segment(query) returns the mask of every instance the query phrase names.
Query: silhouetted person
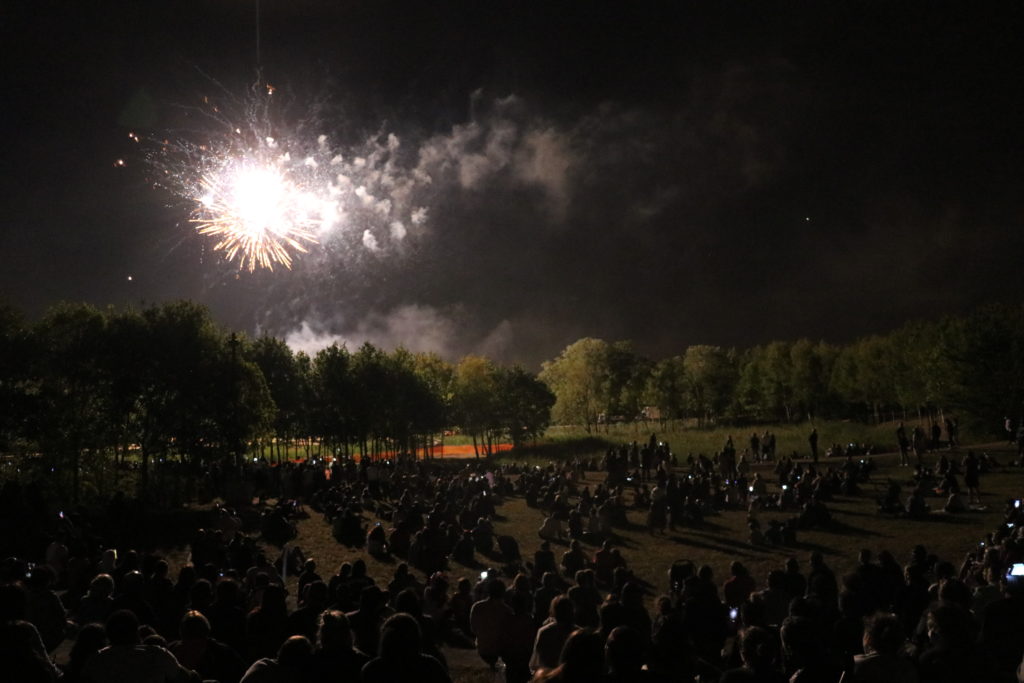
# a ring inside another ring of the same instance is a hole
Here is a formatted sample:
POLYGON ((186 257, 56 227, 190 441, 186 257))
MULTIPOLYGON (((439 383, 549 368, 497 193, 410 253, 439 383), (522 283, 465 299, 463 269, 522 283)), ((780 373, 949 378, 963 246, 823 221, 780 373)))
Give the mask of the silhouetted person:
POLYGON ((105 629, 110 645, 92 656, 83 669, 83 680, 92 683, 186 683, 191 677, 190 671, 181 666, 175 657, 163 647, 141 644, 139 636, 139 619, 127 609, 114 612, 107 621, 105 629))
POLYGON ((381 628, 380 643, 380 655, 366 664, 362 670, 362 683, 451 683, 451 679, 441 664, 434 658, 422 653, 421 648, 421 635, 417 622, 408 614, 400 613, 390 617, 381 628))

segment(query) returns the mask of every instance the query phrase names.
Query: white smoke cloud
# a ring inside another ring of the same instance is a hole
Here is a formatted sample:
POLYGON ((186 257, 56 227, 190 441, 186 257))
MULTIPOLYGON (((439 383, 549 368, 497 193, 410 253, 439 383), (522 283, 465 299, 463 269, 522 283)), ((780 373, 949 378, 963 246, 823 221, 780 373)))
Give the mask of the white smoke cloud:
POLYGON ((479 354, 499 360, 508 355, 513 337, 513 325, 505 319, 492 329, 476 334, 467 331, 466 312, 455 309, 445 312, 430 306, 409 304, 396 307, 386 312, 372 312, 362 317, 357 322, 305 320, 284 335, 285 342, 294 351, 315 355, 317 351, 335 344, 354 350, 366 342, 388 351, 401 347, 413 352, 434 352, 453 362, 470 353, 479 354))
POLYGON ((376 238, 369 229, 363 231, 362 240, 363 245, 371 252, 379 252, 381 249, 376 238))
POLYGON ((436 136, 424 142, 419 151, 419 162, 413 174, 422 184, 448 178, 463 190, 480 190, 503 174, 515 184, 538 188, 544 192, 552 209, 560 216, 564 212, 568 198, 569 177, 576 159, 570 144, 570 134, 531 116, 518 98, 510 97, 495 102, 490 110, 469 123, 454 126, 449 134, 436 136))
POLYGON ((397 242, 400 242, 404 240, 407 234, 407 230, 401 221, 393 221, 390 227, 391 238, 397 242))

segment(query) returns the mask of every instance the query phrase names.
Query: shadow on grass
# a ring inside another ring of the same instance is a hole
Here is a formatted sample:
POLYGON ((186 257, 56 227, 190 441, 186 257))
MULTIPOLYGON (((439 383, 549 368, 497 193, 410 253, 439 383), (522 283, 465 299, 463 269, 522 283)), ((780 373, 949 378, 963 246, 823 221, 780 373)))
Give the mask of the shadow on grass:
POLYGON ((761 558, 773 552, 773 548, 765 546, 753 546, 748 543, 718 536, 683 536, 675 535, 664 537, 680 545, 726 554, 734 557, 755 558, 761 558))

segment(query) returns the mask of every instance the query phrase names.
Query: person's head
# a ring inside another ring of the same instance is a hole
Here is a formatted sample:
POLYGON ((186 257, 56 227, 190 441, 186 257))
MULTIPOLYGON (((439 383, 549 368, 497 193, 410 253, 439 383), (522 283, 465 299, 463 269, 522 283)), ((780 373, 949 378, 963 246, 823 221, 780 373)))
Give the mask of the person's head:
POLYGON ((108 574, 102 573, 95 576, 90 582, 88 591, 89 595, 100 598, 105 598, 110 597, 113 593, 115 585, 113 578, 108 574))
POLYGON ((270 584, 264 589, 260 604, 261 611, 271 612, 275 614, 283 613, 287 613, 286 598, 286 594, 284 588, 276 584, 270 584))
POLYGON ((758 626, 751 626, 741 631, 740 656, 745 666, 754 671, 766 670, 771 668, 777 656, 776 640, 768 630, 758 626))
POLYGON ((551 617, 557 622, 561 624, 572 624, 574 617, 574 606, 570 598, 566 595, 559 595, 552 600, 549 608, 551 617))
POLYGON ((784 620, 781 630, 781 641, 786 654, 798 662, 805 662, 820 654, 821 644, 821 635, 820 630, 815 621, 806 617, 792 616, 784 620))
POLYGON ((592 629, 577 629, 569 636, 564 645, 560 657, 560 663, 558 668, 566 678, 583 681, 588 680, 599 680, 605 674, 604 659, 604 640, 600 633, 592 629))
POLYGON ((418 655, 421 651, 421 632, 418 624, 412 616, 402 613, 398 613, 388 618, 381 627, 379 654, 382 659, 389 660, 401 660, 418 655))
POLYGON ((316 562, 312 559, 307 559, 304 564, 303 571, 307 573, 315 573, 316 569, 316 562))
POLYGON ((822 553, 819 551, 813 551, 810 555, 809 562, 812 568, 821 568, 824 564, 824 559, 822 553))
POLYGON ((281 645, 277 653, 277 662, 280 666, 290 668, 299 668, 310 659, 313 653, 313 648, 311 643, 305 636, 297 635, 293 635, 286 639, 281 645))
POLYGON ((862 641, 865 653, 869 654, 876 653, 886 655, 896 654, 905 642, 905 634, 898 618, 894 614, 878 613, 865 619, 865 626, 862 641))
POLYGON ((416 617, 422 614, 420 599, 415 589, 411 588, 406 588, 399 592, 395 599, 394 607, 397 612, 409 614, 416 617))
POLYGON ((975 636, 972 617, 964 608, 951 604, 942 604, 929 610, 926 620, 928 636, 933 645, 950 647, 973 642, 975 636))
POLYGON ((108 617, 105 628, 107 638, 112 646, 130 646, 139 643, 139 622, 134 613, 128 610, 117 610, 108 617))
POLYGON ((348 650, 352 648, 353 641, 350 623, 345 613, 339 610, 327 610, 320 615, 317 638, 320 649, 328 650, 348 650))
POLYGON ((499 600, 503 598, 507 589, 506 584, 501 579, 495 578, 489 582, 487 589, 488 597, 492 599, 499 600))
POLYGON ((747 570, 741 562, 737 561, 733 561, 730 566, 730 572, 732 576, 737 577, 745 577, 747 574, 747 570))
POLYGON ((183 617, 179 627, 179 632, 181 640, 204 640, 209 637, 211 630, 210 624, 206 617, 200 612, 195 610, 189 610, 183 617))
POLYGON ((90 623, 85 625, 79 630, 69 655, 70 664, 73 669, 80 671, 87 659, 107 645, 107 637, 103 625, 96 623, 90 623))
POLYGON ((956 578, 949 578, 942 583, 937 594, 941 602, 954 604, 965 609, 970 609, 972 601, 972 595, 970 590, 963 582, 956 578))
POLYGON ((137 595, 141 594, 145 586, 145 582, 142 573, 136 570, 132 570, 124 574, 119 587, 122 594, 129 595, 137 595))
POLYGON ((239 600, 239 585, 234 579, 228 578, 223 578, 218 581, 215 590, 215 600, 220 603, 227 604, 236 604, 239 600))
POLYGON ((640 633, 630 626, 619 626, 611 630, 605 644, 605 658, 611 673, 620 675, 630 673, 635 674, 640 671, 644 663, 645 642, 640 633))
POLYGON ((794 557, 790 557, 786 563, 786 570, 791 573, 795 573, 799 572, 799 561, 794 557))

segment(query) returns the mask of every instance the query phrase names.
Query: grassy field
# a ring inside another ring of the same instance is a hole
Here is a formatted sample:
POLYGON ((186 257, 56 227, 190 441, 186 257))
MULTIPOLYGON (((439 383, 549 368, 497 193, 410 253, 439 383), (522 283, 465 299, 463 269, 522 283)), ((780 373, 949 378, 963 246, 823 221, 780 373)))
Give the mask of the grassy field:
MULTIPOLYGON (((1006 500, 1024 495, 1024 469, 1006 466, 982 477, 984 509, 953 515, 934 511, 927 520, 917 521, 878 514, 875 497, 890 477, 907 487, 912 470, 899 467, 895 453, 872 456, 879 468, 858 497, 838 496, 828 504, 837 523, 835 530, 798 531, 798 544, 791 548, 752 547, 748 542, 747 510, 726 510, 697 527, 681 528, 666 534, 650 535, 645 529, 645 512, 629 511, 629 527, 617 530, 615 541, 634 573, 648 584, 650 601, 666 589, 668 569, 674 560, 687 559, 712 566, 719 584, 727 578, 729 564, 736 559, 744 563, 763 587, 768 571, 782 566, 790 556, 797 557, 805 569, 810 551, 819 550, 839 577, 853 569, 859 549, 890 550, 901 563, 906 562, 914 545, 920 543, 940 558, 958 565, 966 553, 976 549, 979 541, 1000 523, 1006 500)), ((372 576, 386 582, 394 571, 395 561, 378 561, 359 551, 350 550, 335 542, 326 523, 317 516, 301 521, 296 543, 317 560, 323 576, 335 572, 342 562, 364 557, 372 576)), ((536 533, 542 521, 542 512, 527 507, 522 498, 510 498, 499 507, 496 532, 517 537, 524 557, 530 558, 540 543, 536 533)), ((451 651, 450 657, 456 680, 469 681, 491 680, 472 651, 451 651)), ((672 443, 677 453, 698 452, 712 452, 723 434, 702 432, 697 439, 688 430, 672 443)), ((802 429, 776 429, 780 449, 806 451, 806 434, 802 429)), ((1014 454, 1003 444, 989 444, 976 450, 985 450, 1006 465, 1014 454)), ((474 577, 480 569, 453 565, 450 578, 474 577)), ((772 518, 793 515, 761 512, 757 514, 763 526, 772 518)), ((822 445, 840 440, 820 428, 822 445)), ((941 510, 944 500, 933 496, 928 502, 934 510, 941 510)), ((593 486, 603 478, 603 474, 590 473, 586 482, 593 486)), ((626 435, 613 433, 610 438, 621 443, 626 435)), ((770 465, 754 467, 770 475, 770 465)), ((583 544, 590 554, 597 550, 593 545, 583 544)), ((952 456, 961 458, 965 451, 953 451, 952 456)), ((937 456, 929 454, 926 461, 934 463, 937 456)), ((880 440, 889 430, 878 430, 880 440)))

